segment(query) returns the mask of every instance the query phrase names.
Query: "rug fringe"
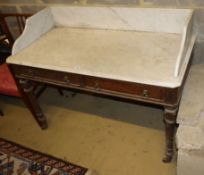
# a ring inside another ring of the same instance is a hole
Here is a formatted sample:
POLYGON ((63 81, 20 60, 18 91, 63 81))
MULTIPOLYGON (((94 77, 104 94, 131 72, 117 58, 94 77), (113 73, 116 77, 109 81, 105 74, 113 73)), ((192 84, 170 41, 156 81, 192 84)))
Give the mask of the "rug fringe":
POLYGON ((98 173, 94 170, 88 170, 85 175, 98 175, 98 173))

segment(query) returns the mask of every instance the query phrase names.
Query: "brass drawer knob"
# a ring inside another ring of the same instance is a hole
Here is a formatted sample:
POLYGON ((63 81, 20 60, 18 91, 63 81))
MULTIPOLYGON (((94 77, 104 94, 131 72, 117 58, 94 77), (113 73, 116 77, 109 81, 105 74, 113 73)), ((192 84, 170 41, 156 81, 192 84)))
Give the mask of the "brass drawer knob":
POLYGON ((80 87, 83 87, 81 88, 85 87, 85 79, 84 81, 83 76, 80 80, 80 87))
POLYGON ((64 80, 68 85, 70 82, 70 81, 67 75, 65 77, 64 75, 64 80))
POLYGON ((29 76, 34 76, 34 74, 33 70, 30 69, 27 71, 29 76))
POLYGON ((144 97, 148 97, 149 95, 148 94, 148 90, 144 89, 142 93, 143 98, 144 97))
POLYGON ((99 82, 95 82, 95 88, 98 92, 100 89, 100 87, 99 82))

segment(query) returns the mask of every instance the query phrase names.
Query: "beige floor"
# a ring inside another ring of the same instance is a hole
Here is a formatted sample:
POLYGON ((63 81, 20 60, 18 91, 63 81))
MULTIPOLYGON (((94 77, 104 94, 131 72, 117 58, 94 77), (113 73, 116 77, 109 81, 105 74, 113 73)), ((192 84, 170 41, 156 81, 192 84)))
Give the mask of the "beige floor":
POLYGON ((55 89, 49 89, 46 93, 41 96, 40 100, 44 111, 48 119, 49 128, 43 131, 39 128, 29 112, 21 100, 4 96, 0 96, 0 108, 4 110, 5 116, 0 118, 0 137, 8 139, 32 148, 55 156, 89 168, 97 170, 102 175, 176 175, 176 162, 174 158, 173 163, 165 164, 161 162, 164 151, 164 134, 162 118, 162 111, 159 109, 142 106, 133 103, 123 102, 105 98, 82 94, 78 94, 74 97, 71 97, 70 92, 65 93, 70 97, 60 97, 55 89))

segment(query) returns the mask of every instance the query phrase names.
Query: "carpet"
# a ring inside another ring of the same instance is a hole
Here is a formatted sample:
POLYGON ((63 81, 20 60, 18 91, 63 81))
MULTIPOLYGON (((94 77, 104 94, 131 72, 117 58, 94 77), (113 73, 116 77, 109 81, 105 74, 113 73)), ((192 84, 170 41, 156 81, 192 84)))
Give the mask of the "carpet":
POLYGON ((91 175, 95 174, 94 172, 88 169, 83 167, 54 157, 49 155, 45 154, 39 152, 25 147, 4 139, 0 138, 0 175, 91 175))

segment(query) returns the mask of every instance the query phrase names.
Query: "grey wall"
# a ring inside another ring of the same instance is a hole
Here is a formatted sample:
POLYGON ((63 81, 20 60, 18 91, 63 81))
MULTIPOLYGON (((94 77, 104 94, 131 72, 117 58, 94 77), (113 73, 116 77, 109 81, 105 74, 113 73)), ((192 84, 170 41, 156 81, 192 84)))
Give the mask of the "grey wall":
POLYGON ((91 5, 101 5, 105 6, 109 5, 114 6, 124 6, 145 7, 149 7, 153 8, 155 7, 170 8, 168 7, 177 8, 191 8, 195 9, 195 28, 198 35, 198 38, 196 43, 195 52, 194 62, 204 62, 204 7, 204 0, 0 0, 0 10, 3 12, 8 12, 29 13, 34 13, 47 6, 66 5, 78 5, 82 6, 91 5))

